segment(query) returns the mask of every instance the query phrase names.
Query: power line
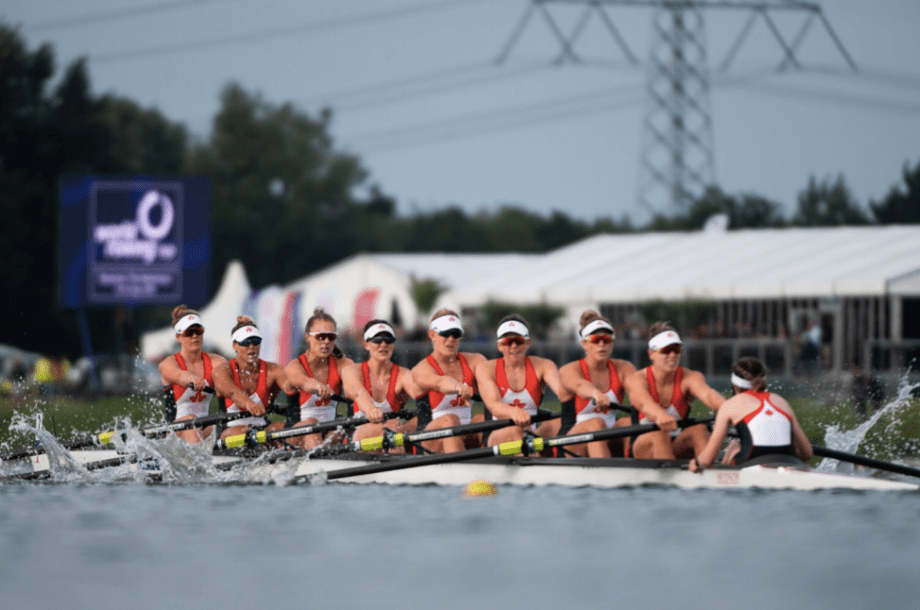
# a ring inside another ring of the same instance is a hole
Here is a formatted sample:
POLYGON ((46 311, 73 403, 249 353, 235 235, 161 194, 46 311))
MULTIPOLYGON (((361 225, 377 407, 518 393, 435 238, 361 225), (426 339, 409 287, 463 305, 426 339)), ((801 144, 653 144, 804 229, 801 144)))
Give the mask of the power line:
POLYGON ((387 150, 468 137, 475 134, 521 128, 537 123, 543 124, 556 121, 578 119, 593 114, 640 103, 642 86, 588 91, 573 95, 548 99, 534 104, 511 106, 493 111, 480 112, 414 126, 405 126, 343 138, 349 142, 362 144, 361 150, 387 150))
POLYGON ((93 63, 110 63, 149 57, 203 50, 218 47, 252 43, 266 39, 292 35, 321 30, 329 30, 371 24, 387 20, 396 19, 420 13, 456 8, 462 5, 485 2, 490 0, 444 0, 436 2, 409 4, 394 9, 377 11, 284 26, 252 33, 243 33, 184 43, 163 45, 91 56, 93 63))
POLYGON ((57 29, 68 29, 89 24, 97 24, 101 22, 116 20, 194 7, 213 2, 225 2, 229 0, 177 0, 173 1, 109 11, 90 13, 80 16, 50 20, 26 26, 30 32, 38 32, 57 29))

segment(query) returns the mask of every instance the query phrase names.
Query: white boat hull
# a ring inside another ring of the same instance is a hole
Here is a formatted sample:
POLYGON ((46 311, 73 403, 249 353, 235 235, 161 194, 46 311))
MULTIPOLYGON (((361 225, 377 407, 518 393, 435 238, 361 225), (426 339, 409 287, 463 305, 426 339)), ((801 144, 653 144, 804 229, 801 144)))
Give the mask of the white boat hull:
MULTIPOLYGON (((860 476, 821 472, 806 468, 755 465, 742 468, 716 467, 699 474, 690 472, 678 462, 611 459, 486 458, 460 462, 419 466, 338 479, 335 482, 359 484, 442 485, 464 486, 475 480, 486 480, 498 485, 556 485, 574 487, 616 488, 642 486, 665 486, 686 489, 784 489, 807 490, 835 489, 870 490, 919 490, 920 486, 912 483, 860 476)), ((317 482, 325 480, 325 473, 380 462, 380 456, 355 457, 338 459, 297 457, 275 462, 218 455, 212 457, 212 464, 226 473, 228 481, 233 481, 236 472, 242 482, 279 480, 286 481, 309 478, 317 482)), ((40 475, 49 469, 47 456, 39 455, 31 458, 0 464, 0 474, 21 476, 40 475)), ((84 466, 112 460, 112 465, 124 457, 112 450, 88 450, 69 453, 75 462, 84 466)), ((160 473, 155 460, 140 463, 129 463, 124 466, 134 471, 140 470, 154 476, 160 473)), ((395 462, 414 458, 394 456, 381 459, 395 462)))

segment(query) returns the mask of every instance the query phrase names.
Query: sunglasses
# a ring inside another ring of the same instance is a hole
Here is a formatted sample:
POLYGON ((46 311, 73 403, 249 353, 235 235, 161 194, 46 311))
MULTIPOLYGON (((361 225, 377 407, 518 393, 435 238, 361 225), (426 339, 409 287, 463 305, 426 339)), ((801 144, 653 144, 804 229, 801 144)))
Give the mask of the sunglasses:
POLYGON ((611 335, 602 333, 603 334, 593 334, 589 336, 586 340, 590 343, 595 344, 608 344, 613 342, 613 339, 611 335))
POLYGON ((203 335, 204 329, 200 327, 192 327, 187 329, 182 332, 182 336, 186 337, 199 336, 203 335))
POLYGON ((316 331, 307 333, 319 341, 325 341, 334 342, 337 338, 337 333, 333 332, 316 331))
POLYGON ((682 351, 682 345, 672 344, 656 350, 659 353, 665 354, 669 354, 673 353, 680 354, 682 351))
POLYGON ((262 338, 258 337, 249 337, 241 341, 237 344, 244 347, 254 346, 258 346, 262 343, 262 338))
POLYGON ((384 343, 388 345, 395 343, 396 338, 391 335, 387 334, 380 334, 368 339, 368 341, 375 344, 379 344, 384 343))
POLYGON ((498 343, 503 346, 517 346, 524 345, 528 340, 521 336, 506 336, 499 339, 498 343))
POLYGON ((450 329, 446 330, 437 332, 442 337, 446 338, 450 337, 458 339, 463 336, 463 331, 459 329, 450 329))

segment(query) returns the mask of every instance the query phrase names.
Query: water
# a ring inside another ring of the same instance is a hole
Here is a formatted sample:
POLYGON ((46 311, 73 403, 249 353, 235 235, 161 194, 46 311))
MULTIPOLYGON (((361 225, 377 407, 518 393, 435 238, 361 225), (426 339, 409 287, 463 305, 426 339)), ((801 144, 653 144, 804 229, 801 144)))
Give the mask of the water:
POLYGON ((920 492, 738 492, 640 488, 620 490, 502 487, 495 497, 464 498, 459 487, 352 486, 343 484, 279 486, 13 483, 0 485, 0 584, 4 608, 77 608, 116 609, 297 607, 316 608, 401 607, 445 610, 507 606, 574 608, 775 608, 803 604, 813 608, 913 608, 920 593, 917 554, 920 543, 920 492))
MULTIPOLYGON (((72 461, 50 434, 17 423, 40 436, 55 463, 54 483, 0 482, 0 598, 4 608, 74 608, 113 609, 313 607, 324 609, 371 607, 445 610, 495 607, 743 609, 812 608, 915 608, 920 591, 918 551, 920 547, 920 492, 818 492, 633 488, 617 490, 503 486, 495 497, 464 498, 460 488, 330 484, 290 484, 290 477, 242 485, 229 482, 247 480, 244 472, 224 473, 211 467, 206 445, 190 446, 174 438, 151 442, 131 429, 121 448, 164 465, 166 484, 147 484, 124 468, 90 472, 72 461)), ((851 453, 883 413, 900 408, 900 396, 854 431, 828 431, 828 445, 851 453)))

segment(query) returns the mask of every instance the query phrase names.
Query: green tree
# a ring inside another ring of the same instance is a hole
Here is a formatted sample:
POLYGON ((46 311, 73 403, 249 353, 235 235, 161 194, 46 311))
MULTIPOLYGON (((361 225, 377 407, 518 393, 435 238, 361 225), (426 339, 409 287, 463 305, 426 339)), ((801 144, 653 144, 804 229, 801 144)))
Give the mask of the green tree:
POLYGON ((757 195, 746 194, 739 197, 725 193, 718 186, 709 186, 702 195, 691 203, 685 213, 672 216, 656 214, 649 223, 649 230, 666 231, 678 231, 701 230, 709 218, 717 214, 726 214, 729 219, 728 227, 732 229, 773 227, 784 226, 786 222, 782 215, 780 205, 757 195))
MULTIPOLYGON (((70 173, 124 173, 143 169, 125 161, 141 156, 134 147, 148 146, 159 130, 148 129, 143 138, 132 142, 125 139, 126 122, 113 121, 114 98, 99 98, 92 94, 89 72, 84 59, 75 60, 66 68, 57 83, 51 82, 55 74, 54 51, 48 44, 31 51, 18 30, 0 23, 0 207, 8 220, 0 225, 0 238, 7 247, 1 280, 9 296, 0 306, 0 316, 8 322, 0 333, 0 342, 55 355, 63 351, 72 357, 80 352, 80 341, 73 312, 61 311, 57 305, 58 231, 70 229, 58 226, 58 187, 60 176, 70 173)), ((103 351, 112 344, 112 308, 102 308, 87 311, 95 351, 103 351)), ((161 164, 145 171, 178 171, 185 145, 181 137, 172 139, 167 155, 165 146, 157 149, 161 164)), ((158 128, 170 133, 181 133, 164 119, 158 128)))
MULTIPOLYGON (((212 177, 214 187, 212 225, 214 242, 213 273, 220 274, 230 259, 245 255, 247 271, 253 284, 258 286, 287 281, 337 261, 361 249, 358 239, 363 214, 367 213, 351 194, 368 176, 356 157, 335 151, 329 131, 331 113, 326 111, 314 119, 289 104, 275 105, 231 82, 222 91, 221 108, 214 121, 214 130, 209 141, 194 148, 188 166, 188 172, 212 177)), ((371 213, 379 212, 384 206, 377 191, 371 213)))
POLYGON ((798 208, 792 219, 791 225, 808 227, 850 225, 866 225, 870 223, 868 215, 858 203, 847 186, 842 176, 838 176, 832 183, 828 178, 819 183, 814 177, 809 178, 809 183, 805 190, 798 195, 798 208))
POLYGON ((920 162, 912 171, 905 163, 902 172, 905 190, 894 186, 880 203, 870 202, 870 207, 877 222, 881 224, 915 224, 920 223, 920 162))

